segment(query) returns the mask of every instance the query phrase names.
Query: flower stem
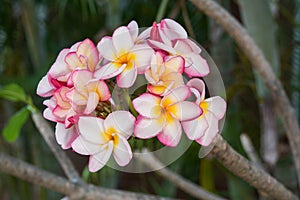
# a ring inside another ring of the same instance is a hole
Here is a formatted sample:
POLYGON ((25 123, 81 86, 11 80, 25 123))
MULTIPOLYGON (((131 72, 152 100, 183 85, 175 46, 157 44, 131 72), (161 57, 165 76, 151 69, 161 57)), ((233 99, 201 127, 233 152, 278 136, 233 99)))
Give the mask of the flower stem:
POLYGON ((132 101, 129 94, 127 89, 122 90, 124 91, 123 93, 126 101, 128 105, 129 109, 134 116, 137 117, 138 115, 138 114, 134 107, 133 106, 132 101))

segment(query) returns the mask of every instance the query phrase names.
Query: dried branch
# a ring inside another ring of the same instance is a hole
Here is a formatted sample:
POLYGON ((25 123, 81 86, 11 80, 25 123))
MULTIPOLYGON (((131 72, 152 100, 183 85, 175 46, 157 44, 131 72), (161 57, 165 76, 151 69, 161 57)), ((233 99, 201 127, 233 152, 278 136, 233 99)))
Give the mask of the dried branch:
MULTIPOLYGON (((158 174, 171 182, 183 191, 184 191, 188 194, 196 198, 202 199, 219 200, 225 200, 225 199, 207 191, 202 188, 201 187, 182 177, 178 174, 172 171, 166 167, 156 158, 153 155, 149 154, 146 156, 141 156, 137 157, 139 160, 149 168, 154 170, 156 169, 160 169, 156 171, 154 171, 158 174)), ((143 150, 143 152, 147 152, 147 150, 143 150)))
POLYGON ((218 161, 234 174, 242 178, 251 185, 267 195, 274 199, 283 200, 281 199, 297 200, 298 198, 292 192, 287 189, 280 183, 274 178, 258 167, 249 161, 237 152, 223 139, 221 135, 218 135, 216 139, 216 144, 213 149, 211 153, 218 161))
POLYGON ((37 128, 41 134, 55 156, 63 170, 71 182, 76 183, 81 182, 82 180, 75 168, 73 164, 66 154, 57 143, 55 139, 53 130, 40 113, 36 112, 35 112, 33 113, 32 114, 32 118, 37 128))
POLYGON ((271 94, 275 104, 276 110, 281 118, 289 140, 290 147, 294 157, 295 166, 297 171, 298 177, 298 181, 300 184, 300 131, 298 122, 293 108, 289 100, 281 83, 276 76, 269 63, 261 51, 247 32, 236 19, 233 18, 228 12, 215 2, 211 0, 190 0, 197 8, 213 19, 227 31, 230 36, 234 39, 245 54, 249 59, 255 69, 256 69, 263 79, 271 94))
POLYGON ((43 170, 37 167, 20 160, 7 155, 3 153, 0 153, 0 171, 4 172, 30 182, 69 196, 72 199, 87 199, 85 200, 94 199, 117 200, 121 199, 140 200, 166 200, 170 198, 159 197, 155 196, 138 193, 121 191, 119 190, 107 189, 87 184, 77 184, 67 180, 59 176, 53 174, 49 172, 43 170))

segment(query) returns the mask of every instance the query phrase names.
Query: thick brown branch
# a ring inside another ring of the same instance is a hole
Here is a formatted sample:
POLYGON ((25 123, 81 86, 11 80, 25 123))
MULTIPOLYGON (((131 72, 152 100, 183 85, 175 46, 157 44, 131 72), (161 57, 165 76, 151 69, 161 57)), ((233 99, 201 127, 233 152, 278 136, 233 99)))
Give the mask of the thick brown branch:
POLYGON ((190 0, 197 8, 213 19, 227 31, 230 36, 234 39, 245 54, 249 59, 253 66, 259 73, 262 77, 266 85, 270 91, 274 100, 276 109, 280 116, 283 122, 289 141, 290 145, 294 158, 296 168, 298 176, 298 181, 300 184, 300 134, 299 125, 292 106, 285 92, 281 83, 276 76, 272 69, 270 63, 266 59, 261 51, 247 32, 240 24, 237 20, 232 17, 228 12, 212 0, 190 0))
POLYGON ((217 200, 225 200, 225 199, 207 191, 203 189, 199 186, 184 178, 174 172, 170 170, 166 167, 156 158, 153 155, 149 154, 148 155, 143 157, 143 156, 138 157, 138 159, 148 167, 151 169, 160 169, 156 171, 155 172, 171 182, 183 191, 184 191, 188 194, 196 198, 202 199, 217 200))
POLYGON ((218 135, 216 139, 216 144, 211 152, 214 157, 223 165, 234 174, 242 178, 251 185, 269 196, 273 199, 277 199, 280 200, 285 199, 294 200, 298 199, 296 196, 275 179, 258 167, 250 162, 233 149, 222 137, 221 135, 218 135))
POLYGON ((121 191, 120 190, 106 189, 86 184, 77 184, 58 176, 43 170, 37 167, 20 160, 4 154, 0 152, 0 171, 4 172, 22 179, 44 187, 60 193, 64 194, 68 196, 72 199, 94 199, 117 200, 121 199, 140 200, 165 200, 169 198, 160 197, 138 193, 121 191))
POLYGON ((32 118, 37 128, 50 148, 53 153, 63 169, 69 180, 75 183, 77 182, 81 182, 81 179, 73 164, 66 154, 57 143, 55 139, 53 130, 50 126, 45 120, 40 113, 36 112, 32 114, 32 118))

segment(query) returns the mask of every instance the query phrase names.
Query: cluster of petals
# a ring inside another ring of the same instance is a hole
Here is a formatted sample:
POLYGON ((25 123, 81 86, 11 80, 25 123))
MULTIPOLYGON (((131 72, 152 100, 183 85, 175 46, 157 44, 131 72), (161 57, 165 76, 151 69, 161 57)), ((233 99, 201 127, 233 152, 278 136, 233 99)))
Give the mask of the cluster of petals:
POLYGON ((62 50, 48 72, 41 80, 37 89, 37 94, 42 97, 50 97, 43 102, 47 107, 44 111, 44 118, 57 123, 55 133, 56 139, 63 149, 71 148, 77 153, 89 156, 89 171, 95 172, 102 168, 108 161, 111 155, 119 166, 126 166, 132 158, 132 151, 127 140, 133 135, 141 140, 156 137, 164 145, 173 147, 177 146, 184 131, 188 138, 206 146, 212 142, 219 130, 219 121, 225 116, 226 103, 220 96, 205 98, 205 85, 201 78, 209 74, 209 67, 205 59, 200 55, 201 51, 200 47, 189 38, 184 28, 174 20, 164 19, 159 23, 154 22, 152 26, 140 33, 136 22, 132 21, 126 26, 119 27, 109 36, 103 37, 96 45, 89 39, 79 42, 68 48, 62 50), (138 76, 144 76, 147 86, 145 92, 132 99, 131 111, 119 110, 111 94, 113 89, 107 86, 106 82, 115 83, 119 88, 130 89, 135 83, 138 76), (110 108, 102 108, 103 105, 110 105, 110 108), (193 78, 186 82, 185 78, 193 78), (106 113, 102 115, 103 109, 106 113))
POLYGON ((37 94, 43 97, 50 97, 50 99, 44 101, 44 103, 47 107, 44 111, 44 117, 50 121, 57 122, 55 134, 57 141, 62 147, 64 149, 70 148, 72 143, 79 135, 77 124, 80 116, 95 115, 94 111, 99 101, 106 101, 110 99, 111 95, 105 82, 95 77, 95 71, 99 68, 98 64, 101 57, 94 43, 89 39, 85 39, 84 41, 78 42, 69 48, 63 49, 59 54, 56 60, 46 75, 40 81, 37 88, 37 94))

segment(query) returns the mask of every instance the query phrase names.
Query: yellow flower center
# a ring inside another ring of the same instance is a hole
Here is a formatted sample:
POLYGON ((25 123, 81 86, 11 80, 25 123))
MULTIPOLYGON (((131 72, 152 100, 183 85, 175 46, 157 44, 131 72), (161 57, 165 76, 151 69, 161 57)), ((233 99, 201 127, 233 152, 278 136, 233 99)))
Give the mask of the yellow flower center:
POLYGON ((204 115, 206 113, 209 106, 209 105, 206 101, 202 101, 202 103, 201 101, 199 105, 203 112, 204 115))
POLYGON ((136 59, 136 55, 133 53, 127 52, 121 53, 121 56, 117 57, 116 56, 114 60, 114 64, 120 67, 125 64, 126 64, 126 68, 124 69, 131 69, 134 65, 134 63, 136 59))
POLYGON ((119 142, 119 138, 116 133, 117 133, 116 129, 112 127, 108 128, 104 133, 104 135, 107 141, 113 141, 114 145, 117 145, 119 142))

